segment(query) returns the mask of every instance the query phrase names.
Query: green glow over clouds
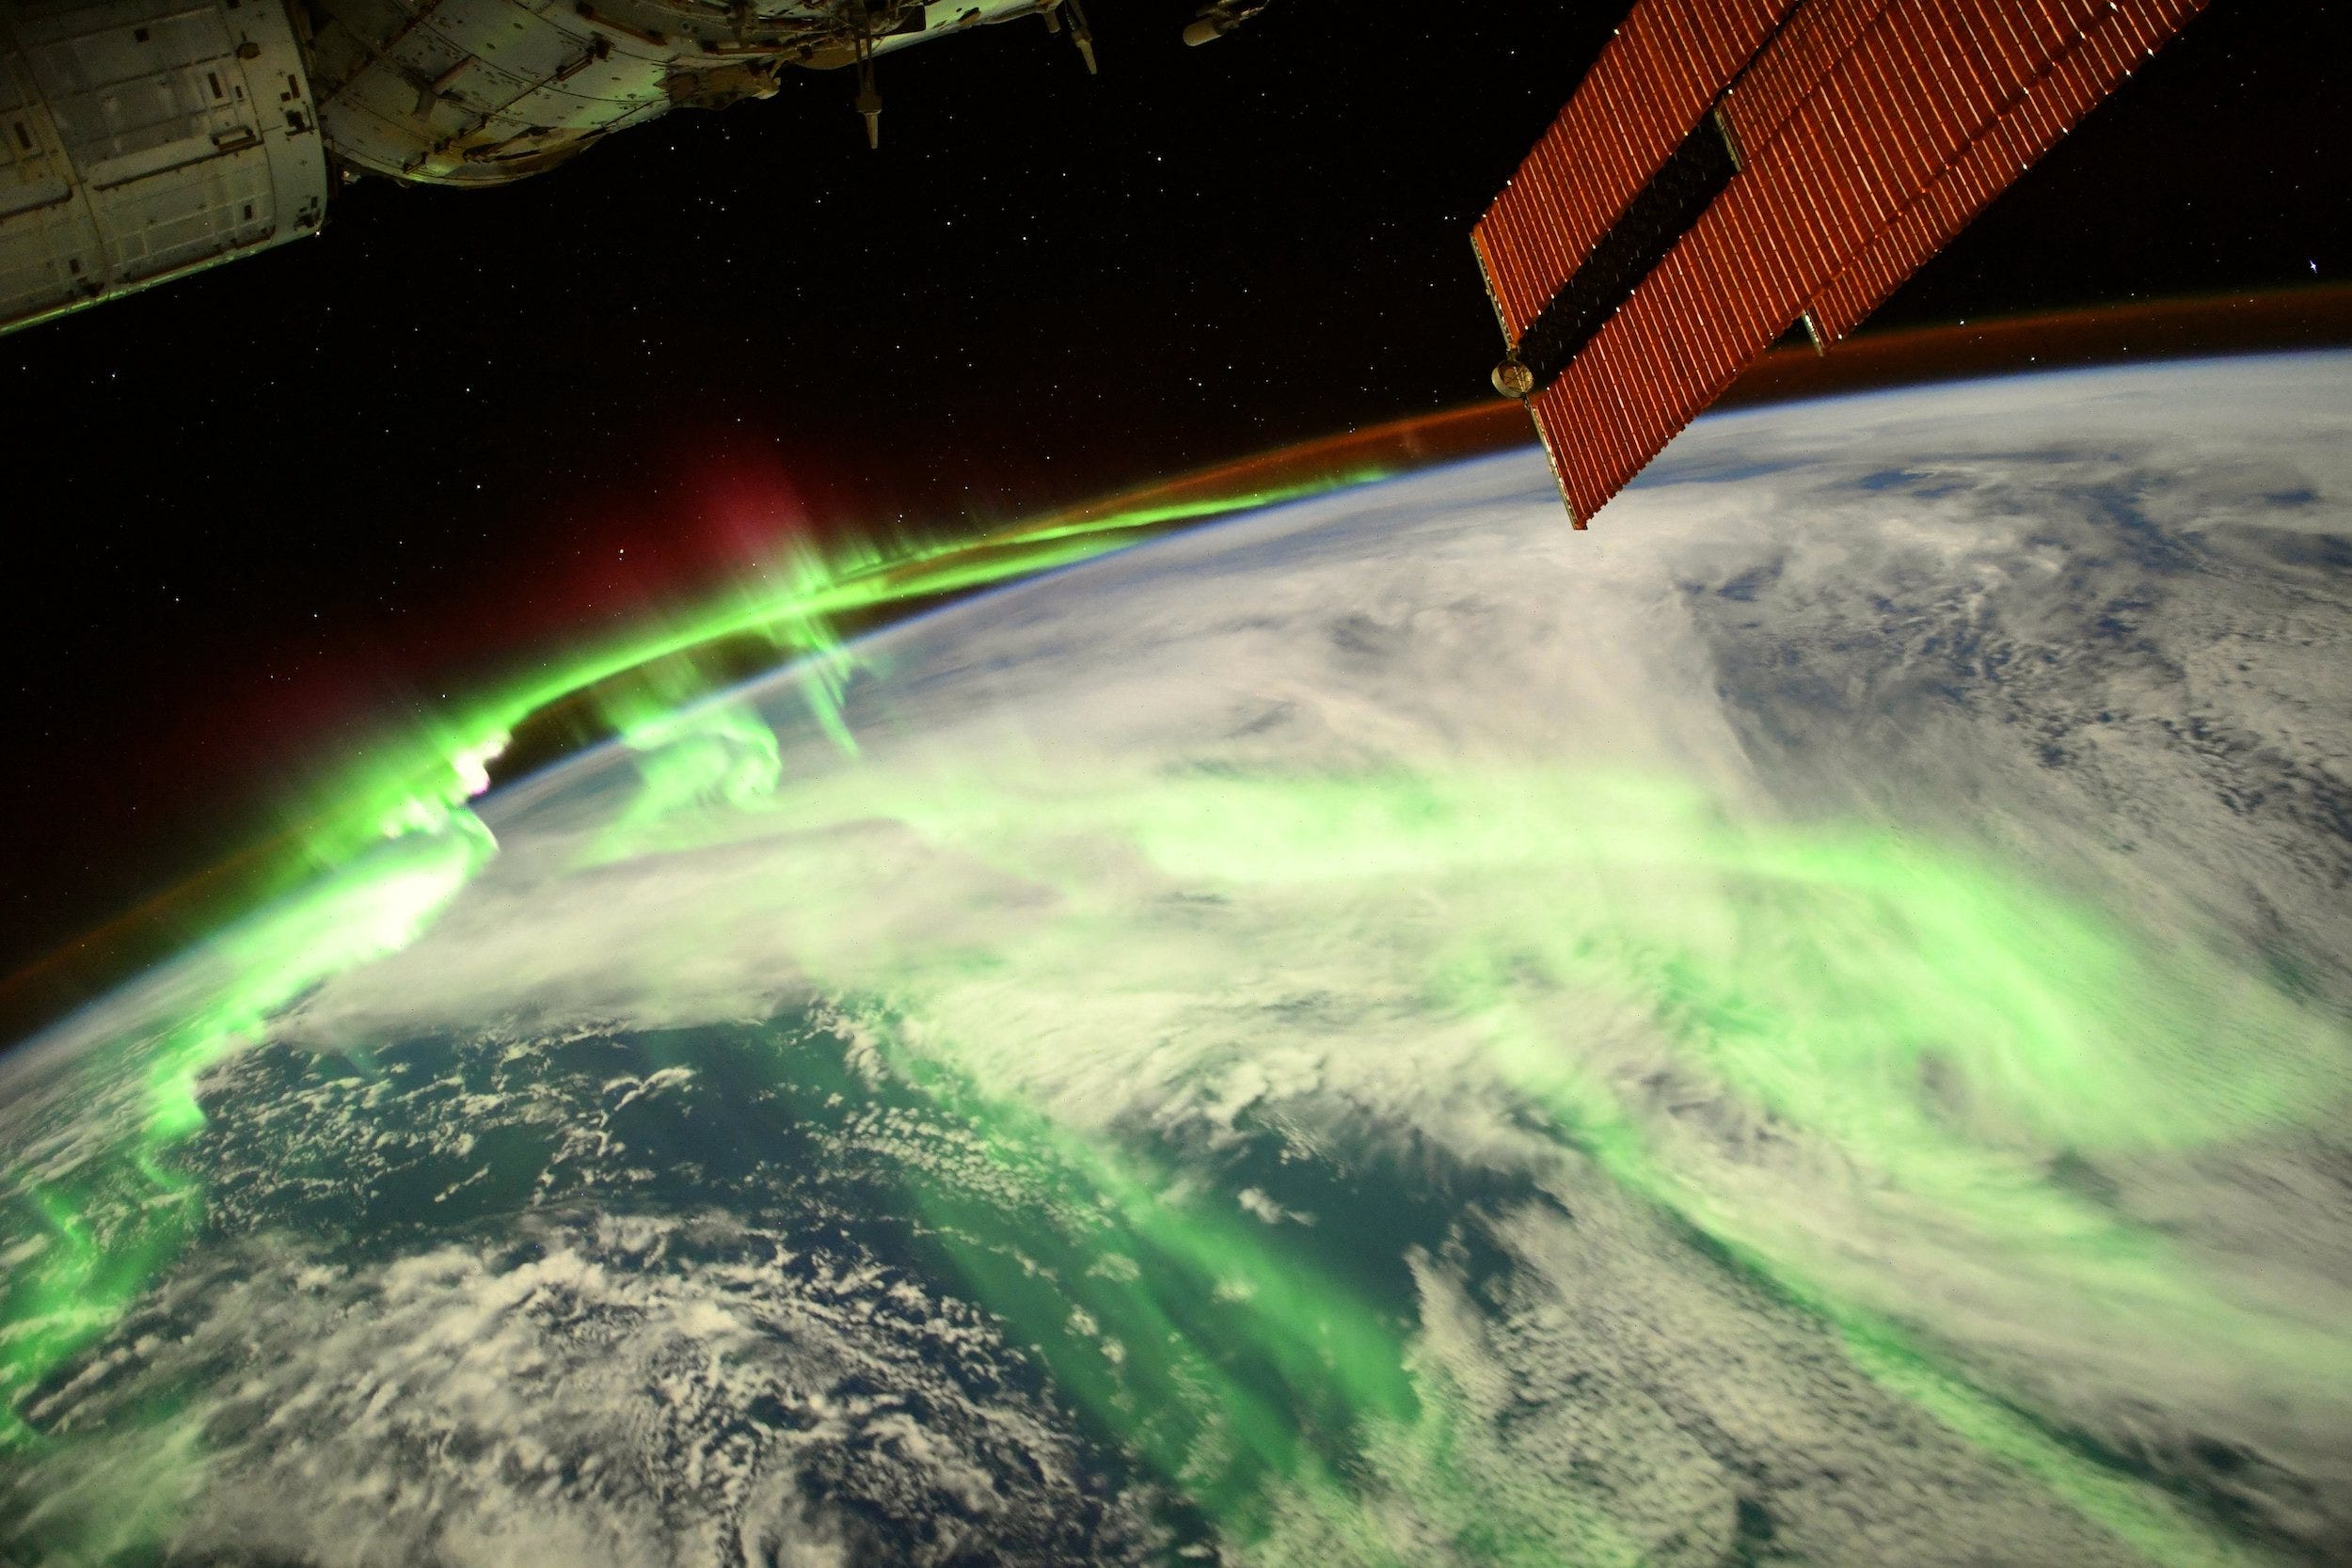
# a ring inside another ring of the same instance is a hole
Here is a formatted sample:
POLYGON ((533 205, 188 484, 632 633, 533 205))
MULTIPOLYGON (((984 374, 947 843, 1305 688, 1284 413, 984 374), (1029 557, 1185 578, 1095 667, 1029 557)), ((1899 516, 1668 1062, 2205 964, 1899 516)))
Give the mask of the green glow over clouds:
POLYGON ((1310 932, 1317 949, 1285 960, 1384 978, 1378 1003, 1459 1034, 1565 1168, 1589 1165, 1830 1331, 1862 1373, 2156 1563, 2246 1560, 2187 1509, 2063 1446, 2026 1417, 1906 1299, 1922 1287, 1993 1314, 2031 1301, 2085 1301, 2180 1342, 2233 1346, 2263 1375, 2352 1386, 2341 1338, 2259 1313, 2167 1242, 2049 1180, 2051 1148, 2118 1158, 2197 1149, 2333 1115, 2341 1108, 2342 1029, 2201 954, 2150 949, 2122 926, 1990 863, 1931 844, 1833 825, 1739 822, 1678 782, 1494 764, 1433 774, 937 775, 850 764, 831 779, 791 780, 777 736, 740 702, 687 705, 707 687, 696 648, 749 634, 812 659, 802 683, 819 726, 854 755, 840 700, 856 655, 834 635, 839 619, 1085 560, 1174 515, 1164 510, 1010 531, 987 542, 799 561, 782 580, 486 702, 359 777, 304 836, 314 877, 204 945, 193 990, 106 1051, 137 1055, 144 1098, 118 1143, 58 1173, 21 1173, 23 1245, 0 1300, 0 1447, 44 1442, 21 1417, 24 1397, 109 1332, 199 1230, 204 1196, 171 1167, 172 1149, 203 1128, 197 1078, 314 986, 414 944, 498 850, 466 801, 501 738, 547 705, 589 691, 636 766, 636 792, 594 839, 596 863, 883 817, 1058 900, 989 951, 883 942, 842 913, 873 896, 855 878, 793 889, 798 959, 821 991, 873 999, 894 1071, 981 1132, 1003 1190, 909 1175, 924 1221, 974 1296, 1044 1360, 1061 1394, 1209 1521, 1236 1555, 1273 1561, 1421 1563, 1431 1546, 1492 1563, 1640 1561, 1632 1532, 1565 1497, 1498 1486, 1445 1376, 1424 1361, 1410 1314, 1214 1201, 1123 1130, 1076 1125, 1019 1064, 1041 1050, 1020 1000, 1214 994, 1225 958, 1149 924, 1163 906, 1103 885, 1104 846, 1281 951, 1310 932), (1815 1213, 1766 1166, 1735 1166, 1717 1141, 1753 1135, 1855 1172, 1853 1214, 1815 1213), (1851 1235, 1891 1213, 1932 1243, 1909 1275, 1855 1254, 1851 1235), (1677 1096, 1728 1107, 1721 1123, 1682 1117, 1677 1096))
POLYGON ((0 1289, 0 1449, 31 1437, 16 1411, 23 1394, 115 1323, 188 1239, 201 1198, 168 1170, 170 1148, 203 1126, 194 1082, 220 1055, 257 1037, 267 1016, 321 980, 407 944, 497 848, 465 802, 487 785, 485 768, 529 717, 585 692, 640 757, 647 788, 634 815, 612 825, 605 849, 614 855, 662 816, 709 798, 742 803, 774 785, 777 743, 763 724, 728 724, 726 708, 673 716, 722 677, 696 652, 722 638, 765 637, 783 659, 809 656, 803 687, 820 723, 847 750, 856 744, 838 718, 838 699, 853 660, 834 628, 840 619, 1015 579, 1124 547, 1155 527, 1260 505, 1374 477, 1344 473, 1302 483, 1288 490, 1059 515, 978 536, 883 545, 851 540, 829 552, 804 547, 697 611, 651 626, 364 749, 372 754, 296 813, 282 863, 262 881, 280 895, 240 918, 229 911, 201 949, 201 991, 95 1053, 141 1053, 148 1098, 133 1134, 62 1182, 20 1170, 8 1185, 27 1193, 31 1254, 0 1289), (92 1213, 102 1208, 117 1214, 103 1245, 93 1240, 92 1213))
MULTIPOLYGON (((1212 898, 1314 986, 1300 932, 1348 952, 1342 973, 1386 974, 1400 1016, 1445 1022, 1478 1038, 1486 1066, 1546 1117, 1558 1141, 1834 1332, 1857 1369, 2153 1562, 2194 1564, 2252 1560, 2193 1513, 2058 1441, 1913 1318, 1919 1291, 2008 1313, 2086 1305, 2169 1342, 2241 1354, 2272 1385, 2352 1389, 2352 1351, 2324 1327, 2281 1323, 2184 1260, 2166 1239, 2051 1180, 2048 1150, 2119 1159, 2214 1146, 2337 1114, 2348 1043, 2339 1024, 2194 952, 2150 949, 2112 921, 1976 860, 1879 832, 1735 822, 1675 782, 1494 767, 1446 775, 1279 776, 848 778, 778 799, 797 829, 879 815, 1061 896, 1058 916, 983 955, 927 945, 885 953, 815 888, 797 955, 823 985, 873 988, 923 1027, 921 1050, 1020 1094, 1027 1059, 1174 1024, 1089 1006, 1114 992, 1216 995, 1232 949, 1191 954, 1180 933, 1136 921, 1155 901, 1101 888, 1102 846, 1126 846, 1186 896, 1212 898), (1847 1215, 1823 1218, 1809 1186, 1762 1186, 1659 1101, 1667 1093, 1721 1099, 1804 1159, 1835 1158, 1871 1214, 1927 1239, 1914 1272, 1853 1256, 1847 1215), (1041 1035, 1034 996, 1076 1006, 1058 1037, 1041 1035), (1660 1086, 1661 1040, 1678 1079, 1660 1086)), ((1413 1402, 1387 1378, 1410 1356, 1394 1332, 1240 1227, 1147 1196, 1156 1187, 1063 1146, 1066 1178, 1120 1233, 1034 1268, 978 1252, 965 1259, 978 1297, 1046 1348, 1060 1383, 1247 1541, 1263 1535, 1272 1481, 1301 1481, 1307 1496, 1345 1497, 1349 1464, 1298 1444, 1300 1433, 1414 1428, 1413 1402), (1056 1325, 1075 1307, 1119 1339, 1176 1347, 1156 1375, 1168 1390, 1209 1388, 1216 1420, 1168 1425, 1180 1395, 1136 1398, 1056 1325), (1201 1332, 1172 1319, 1224 1279, 1253 1304, 1253 1323, 1201 1332), (1153 1258, 1135 1293, 1083 1270, 1095 1249, 1153 1258), (1263 1364, 1247 1375, 1199 1369, 1234 1345, 1263 1364), (1231 1457, 1203 1474, 1193 1460, 1213 1424, 1231 1457)), ((1424 1476, 1414 1510, 1442 1515, 1464 1483, 1424 1476)), ((1563 1528, 1488 1515, 1500 1534, 1562 1545, 1563 1528)), ((1576 1533, 1578 1560, 1616 1560, 1597 1524, 1576 1533)))

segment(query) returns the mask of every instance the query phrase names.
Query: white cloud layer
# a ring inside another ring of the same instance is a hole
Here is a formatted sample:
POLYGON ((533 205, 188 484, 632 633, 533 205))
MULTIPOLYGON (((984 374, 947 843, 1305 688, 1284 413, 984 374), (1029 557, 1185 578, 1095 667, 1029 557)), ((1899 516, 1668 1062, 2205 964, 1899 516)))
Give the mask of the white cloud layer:
MULTIPOLYGON (((2352 366, 2328 355, 1912 391, 1706 420, 1585 536, 1565 531, 1537 461, 1523 454, 1329 498, 998 594, 877 639, 847 709, 862 755, 830 752, 782 677, 730 698, 783 736, 784 782, 758 810, 690 810, 614 852, 633 762, 608 752, 488 802, 502 852, 418 943, 331 980, 279 1020, 276 1038, 330 1052, 435 1033, 513 1037, 752 1020, 839 998, 896 1020, 894 1046, 1094 1138, 1151 1140, 1201 1164, 1270 1132, 1300 1159, 1434 1151, 1549 1196, 1466 1221, 1512 1262, 1500 1302, 1478 1299, 1447 1257, 1419 1252, 1421 1370, 1472 1424, 1489 1485, 1578 1492, 1652 1562, 1720 1563, 1740 1549, 1852 1563, 2318 1560, 2352 1540, 2352 1206, 2344 1198, 2352 979, 2352 366), (1883 1331, 1918 1362, 1856 1348, 1883 1331)), ((252 1323, 299 1354, 247 1366, 254 1436, 217 1458, 183 1539, 342 1564, 410 1560, 422 1531, 447 1562, 748 1560, 755 1520, 818 1563, 840 1537, 740 1469, 691 1485, 584 1472, 601 1422, 699 1419, 868 1347, 849 1304, 817 1305, 804 1279, 603 1267, 575 1238, 525 1266, 449 1246, 287 1292, 281 1272, 224 1285, 204 1334, 252 1323), (602 1361, 545 1326, 573 1309, 622 1321, 602 1361)), ((1279 1241, 1316 1220, 1249 1186, 1231 1199, 1279 1241)), ((1047 1455, 1060 1440, 1042 1418, 988 1440, 1047 1455)), ((1446 1542, 1401 1516, 1391 1538, 1437 1561, 1446 1542)), ((977 1442, 912 1424, 902 1451, 977 1442)), ((965 1461, 925 1451, 927 1486, 965 1461)))

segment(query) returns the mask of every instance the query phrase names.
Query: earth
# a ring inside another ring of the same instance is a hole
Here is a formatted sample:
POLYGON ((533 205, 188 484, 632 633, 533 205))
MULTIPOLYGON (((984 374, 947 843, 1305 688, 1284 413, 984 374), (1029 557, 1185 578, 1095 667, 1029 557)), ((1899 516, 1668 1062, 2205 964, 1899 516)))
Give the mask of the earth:
POLYGON ((1539 455, 1524 451, 1332 494, 1179 536, 970 600, 631 729, 618 741, 396 834, 326 890, 262 912, 12 1053, 0 1079, 0 1558, 11 1562, 381 1565, 1182 1563, 2105 1565, 2344 1562, 2352 1546, 2352 355, 2324 354, 2119 369, 1881 393, 1707 419, 1583 535, 1568 531, 1539 455))

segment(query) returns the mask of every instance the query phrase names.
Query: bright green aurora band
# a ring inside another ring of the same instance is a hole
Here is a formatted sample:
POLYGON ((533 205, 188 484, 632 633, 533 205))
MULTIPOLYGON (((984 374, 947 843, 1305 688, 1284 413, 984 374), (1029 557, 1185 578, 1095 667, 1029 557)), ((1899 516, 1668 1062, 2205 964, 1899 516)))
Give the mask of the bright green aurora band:
MULTIPOLYGON (((614 832, 699 798, 713 784, 729 800, 747 796, 694 771, 716 754, 707 744, 663 745, 665 713, 708 690, 716 677, 696 654, 721 640, 763 637, 782 657, 809 657, 804 691, 826 733, 854 751, 836 706, 850 657, 834 627, 843 619, 1017 579, 1122 548, 1158 529, 1379 477, 1353 473, 1255 494, 1139 505, 1100 515, 1077 512, 981 536, 800 550, 712 606, 523 681, 458 715, 441 717, 326 788, 298 832, 296 851, 276 880, 293 892, 231 924, 205 945, 215 982, 197 1005, 113 1048, 145 1053, 147 1096, 138 1140, 56 1177, 19 1170, 8 1188, 26 1192, 30 1213, 9 1217, 47 1243, 32 1253, 0 1243, 9 1266, 0 1291, 0 1452, 37 1440, 18 1413, 23 1396, 120 1320, 200 1221, 202 1195, 165 1164, 171 1148, 204 1125, 192 1085, 206 1066, 259 1037, 270 1014, 327 977, 408 945, 497 850, 467 802, 488 786, 487 768, 529 717, 585 693, 629 742, 647 753, 647 796, 614 832), (94 1241, 97 1212, 117 1215, 108 1246, 94 1241)), ((772 788, 775 739, 755 722, 764 739, 772 788)))
MULTIPOLYGON (((2326 1114, 2344 1040, 2260 982, 2137 942, 2119 927, 1980 862, 1869 832, 1737 825, 1673 782, 1499 768, 1454 777, 1162 774, 1077 786, 995 771, 947 781, 860 771, 787 785, 778 736, 742 703, 691 707, 698 644, 754 632, 808 658, 803 687, 824 729, 852 751, 838 702, 853 655, 830 631, 839 616, 1018 577, 1116 548, 1167 515, 1136 515, 999 535, 983 543, 803 562, 787 585, 514 692, 358 784, 311 841, 312 880, 205 944, 202 999, 109 1050, 138 1053, 145 1099, 124 1146, 15 1176, 30 1208, 8 1217, 0 1337, 0 1457, 60 1441, 19 1418, 24 1402, 138 1303, 202 1224, 204 1195, 171 1166, 174 1147, 202 1129, 196 1077, 318 982, 408 946, 498 851, 466 802, 506 733, 534 710, 633 670, 644 676, 607 700, 641 773, 637 794, 586 851, 599 863, 713 843, 788 814, 795 829, 892 816, 932 846, 1057 891, 1056 913, 1025 937, 1025 989, 1199 991, 1203 959, 1061 860, 1072 838, 1121 846, 1169 884, 1216 895, 1266 933, 1336 931, 1391 985, 1398 1012, 1445 1020, 1520 1102, 1564 1164, 1597 1172, 1770 1295, 1826 1324, 1855 1370, 2153 1562, 2258 1561, 2195 1513, 2060 1442, 1911 1325, 1884 1278, 1856 1267, 1784 1202, 1742 1199, 1647 1101, 1654 1092, 1606 1042, 1614 1019, 1665 1037, 1688 1069, 1772 1122, 1840 1151, 1921 1227, 1999 1254, 2025 1275, 2132 1307, 2180 1334, 2244 1345, 2278 1375, 2352 1383, 2342 1342, 2262 1321, 2173 1254, 2164 1238, 2050 1184, 2008 1130, 2094 1155, 2189 1149, 2326 1114), (1562 1018, 1591 1019, 1595 1049, 1563 1049, 1562 1018), (1938 1115, 1922 1103, 1923 1076, 1944 1085, 1938 1115)), ((1423 1346, 1409 1314, 1184 1182, 1159 1153, 1021 1097, 994 1069, 1025 1016, 992 999, 1002 979, 963 954, 874 943, 819 885, 788 916, 795 960, 878 1040, 895 1079, 980 1141, 997 1181, 914 1164, 906 1180, 967 1290, 1050 1370, 1056 1388, 1209 1523, 1238 1560, 1410 1564, 1441 1551, 1500 1564, 1634 1564, 1643 1555, 1630 1530, 1559 1489, 1480 1462, 1477 1401, 1423 1346)))

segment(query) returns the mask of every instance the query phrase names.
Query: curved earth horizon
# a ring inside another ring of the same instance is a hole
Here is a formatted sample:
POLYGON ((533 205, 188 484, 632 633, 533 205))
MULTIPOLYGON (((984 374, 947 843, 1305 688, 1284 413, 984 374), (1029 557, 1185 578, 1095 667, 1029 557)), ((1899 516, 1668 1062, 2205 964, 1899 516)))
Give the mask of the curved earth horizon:
POLYGON ((355 875, 278 902, 72 1019, 0 1067, 0 1560, 86 1563, 2325 1564, 2352 1552, 2352 355, 2336 352, 2066 372, 1773 406, 1703 420, 1585 536, 1566 532, 1539 454, 1512 452, 1288 504, 996 590, 630 727, 618 741, 386 835, 355 875))

